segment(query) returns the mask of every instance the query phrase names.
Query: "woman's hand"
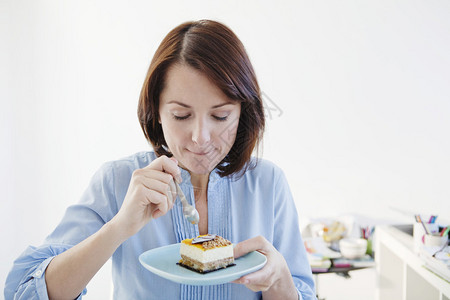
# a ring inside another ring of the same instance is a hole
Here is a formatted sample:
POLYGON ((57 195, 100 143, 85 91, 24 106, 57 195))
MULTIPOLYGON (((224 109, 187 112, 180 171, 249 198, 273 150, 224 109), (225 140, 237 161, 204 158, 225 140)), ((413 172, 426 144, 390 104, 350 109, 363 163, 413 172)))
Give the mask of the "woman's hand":
POLYGON ((234 283, 243 284, 248 288, 255 292, 262 291, 264 299, 298 299, 298 295, 290 271, 284 258, 262 235, 239 243, 234 247, 234 257, 237 258, 253 251, 257 251, 263 254, 267 257, 267 263, 263 268, 253 273, 248 274, 232 282, 234 283))
POLYGON ((112 220, 127 238, 138 232, 152 218, 157 218, 166 214, 172 208, 176 198, 175 187, 173 182, 174 178, 180 183, 181 179, 180 170, 177 162, 175 158, 169 158, 166 156, 161 156, 150 163, 147 167, 140 169, 134 171, 123 204, 118 213, 112 220))

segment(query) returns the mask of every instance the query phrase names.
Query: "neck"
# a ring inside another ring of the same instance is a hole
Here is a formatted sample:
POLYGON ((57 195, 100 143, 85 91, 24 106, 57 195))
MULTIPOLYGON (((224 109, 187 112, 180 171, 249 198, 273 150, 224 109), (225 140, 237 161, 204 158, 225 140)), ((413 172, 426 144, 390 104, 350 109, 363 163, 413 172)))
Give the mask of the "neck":
POLYGON ((195 174, 191 173, 191 182, 194 188, 194 190, 199 189, 197 190, 203 191, 207 190, 209 179, 209 173, 207 174, 195 174))
POLYGON ((195 200, 197 201, 201 199, 205 199, 206 201, 206 194, 208 186, 210 173, 204 174, 199 174, 193 173, 186 168, 181 164, 179 164, 180 167, 189 172, 191 179, 191 183, 193 187, 195 200))

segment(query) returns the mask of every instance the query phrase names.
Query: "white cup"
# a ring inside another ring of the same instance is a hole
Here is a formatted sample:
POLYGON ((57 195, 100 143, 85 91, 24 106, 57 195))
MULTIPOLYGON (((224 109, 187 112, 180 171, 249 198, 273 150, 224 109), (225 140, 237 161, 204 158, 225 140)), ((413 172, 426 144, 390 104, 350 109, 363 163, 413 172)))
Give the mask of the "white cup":
POLYGON ((448 236, 441 236, 437 234, 435 235, 428 234, 424 236, 424 245, 427 246, 436 246, 441 247, 445 245, 448 241, 448 236))
POLYGON ((429 224, 427 223, 421 223, 417 222, 416 224, 415 222, 413 229, 414 247, 414 251, 415 253, 419 253, 422 246, 424 245, 426 233, 423 225, 425 225, 427 229, 428 233, 434 233, 438 232, 439 228, 438 224, 434 223, 429 224))
POLYGON ((367 241, 366 239, 358 238, 344 238, 339 241, 339 243, 340 251, 343 257, 350 259, 356 259, 361 257, 364 256, 367 250, 367 241))

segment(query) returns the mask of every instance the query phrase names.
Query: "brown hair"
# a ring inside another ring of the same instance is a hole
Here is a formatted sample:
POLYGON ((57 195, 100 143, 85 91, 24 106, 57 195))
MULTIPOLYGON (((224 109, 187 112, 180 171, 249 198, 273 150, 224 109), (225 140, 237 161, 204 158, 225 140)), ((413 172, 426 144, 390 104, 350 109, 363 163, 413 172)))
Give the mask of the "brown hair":
POLYGON ((165 77, 169 67, 176 63, 182 63, 202 72, 229 98, 241 102, 241 112, 235 141, 230 151, 217 167, 221 177, 245 171, 249 165, 252 152, 260 144, 265 124, 264 111, 261 94, 255 73, 242 43, 230 29, 221 23, 209 20, 201 20, 194 22, 187 22, 178 26, 168 33, 156 51, 149 67, 148 72, 141 91, 138 108, 138 115, 140 123, 146 138, 152 145, 157 155, 173 156, 168 150, 159 119, 159 97, 164 87, 165 77))

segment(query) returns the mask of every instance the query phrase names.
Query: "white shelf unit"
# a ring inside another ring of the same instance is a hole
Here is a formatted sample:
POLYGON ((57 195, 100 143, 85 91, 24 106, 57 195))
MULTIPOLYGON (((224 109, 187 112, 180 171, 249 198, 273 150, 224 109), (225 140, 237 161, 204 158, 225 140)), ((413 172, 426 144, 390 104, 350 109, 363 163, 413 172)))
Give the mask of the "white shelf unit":
POLYGON ((418 255, 414 253, 413 240, 413 236, 393 226, 384 226, 376 226, 375 249, 375 259, 377 263, 377 279, 376 300, 450 300, 450 283, 435 274, 423 266, 423 262, 418 255))

